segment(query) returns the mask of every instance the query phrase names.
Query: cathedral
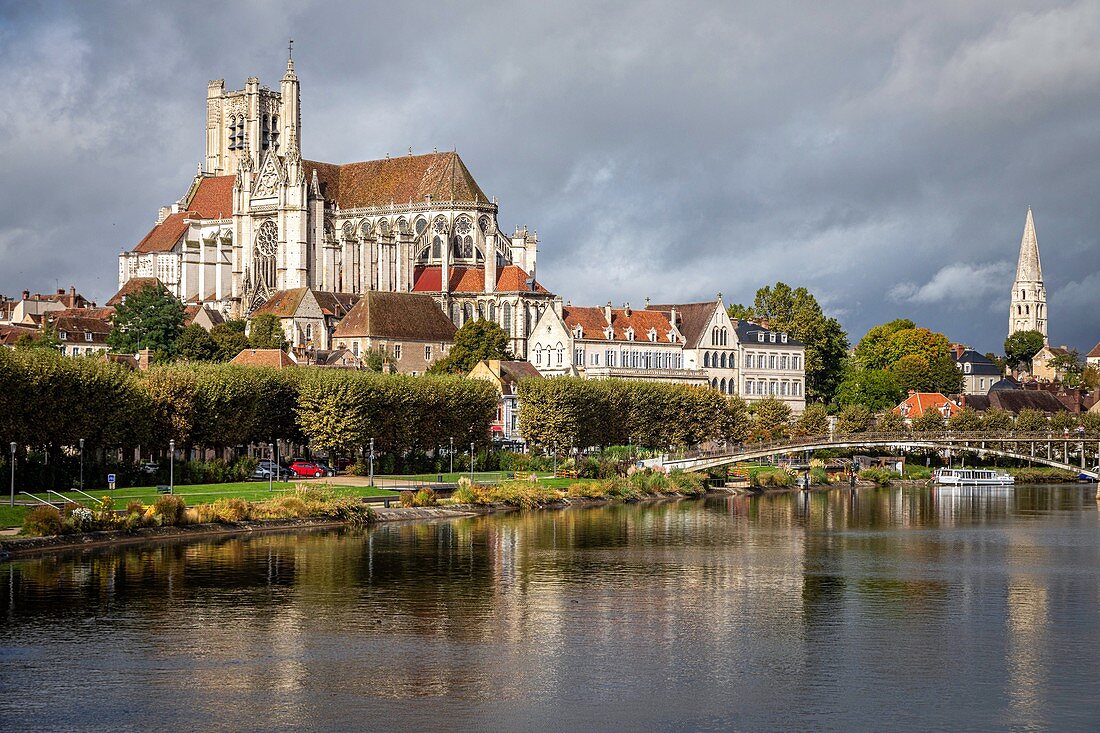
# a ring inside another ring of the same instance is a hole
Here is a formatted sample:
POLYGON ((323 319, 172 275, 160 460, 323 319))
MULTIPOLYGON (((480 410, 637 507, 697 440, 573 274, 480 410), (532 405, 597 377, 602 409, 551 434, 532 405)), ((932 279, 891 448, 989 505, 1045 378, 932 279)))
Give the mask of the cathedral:
POLYGON ((223 79, 207 84, 205 159, 182 199, 160 210, 155 226, 133 249, 119 254, 119 288, 136 279, 158 279, 184 303, 204 305, 229 317, 246 317, 278 292, 299 288, 332 293, 359 294, 371 291, 429 293, 457 327, 474 318, 493 320, 508 332, 517 358, 526 358, 528 334, 542 314, 560 300, 535 281, 538 236, 523 227, 506 236, 498 226, 498 203, 486 196, 456 152, 432 152, 341 165, 302 159, 300 87, 291 57, 277 91, 262 86, 257 78, 248 78, 243 90, 227 91, 223 79))
POLYGON ((1042 274, 1035 228, 1032 212, 1029 206, 1026 217, 1025 226, 1020 248, 1017 271, 1011 294, 1008 336, 1020 331, 1039 331, 1043 336, 1045 342, 1048 338, 1048 320, 1045 289, 1042 274))

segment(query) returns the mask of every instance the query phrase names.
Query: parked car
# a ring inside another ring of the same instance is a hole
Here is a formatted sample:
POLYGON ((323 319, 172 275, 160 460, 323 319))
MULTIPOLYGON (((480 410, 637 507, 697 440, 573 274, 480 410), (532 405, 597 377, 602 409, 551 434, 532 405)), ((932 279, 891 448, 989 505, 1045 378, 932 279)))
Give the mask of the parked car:
POLYGON ((314 478, 326 476, 326 470, 316 463, 302 460, 296 460, 290 464, 290 471, 297 476, 314 478))
POLYGON ((322 461, 315 461, 316 465, 320 467, 324 472, 324 476, 336 476, 338 472, 332 467, 328 464, 322 461))
POLYGON ((286 470, 273 461, 266 459, 259 461, 252 475, 252 479, 263 480, 271 479, 279 480, 286 475, 286 470))

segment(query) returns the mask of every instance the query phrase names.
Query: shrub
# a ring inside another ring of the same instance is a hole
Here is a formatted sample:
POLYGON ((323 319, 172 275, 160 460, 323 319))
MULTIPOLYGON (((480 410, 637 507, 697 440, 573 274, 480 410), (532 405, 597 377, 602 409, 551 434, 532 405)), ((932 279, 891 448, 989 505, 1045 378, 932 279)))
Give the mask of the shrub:
POLYGON ((919 480, 930 479, 932 476, 932 471, 927 467, 917 464, 905 463, 903 470, 903 479, 919 480))
POLYGON ((689 496, 702 496, 705 492, 705 483, 703 477, 698 474, 677 470, 669 474, 668 478, 671 485, 680 493, 689 496))
POLYGON ((184 501, 181 497, 174 495, 165 495, 158 498, 152 507, 155 515, 161 518, 159 523, 163 526, 174 526, 183 523, 186 506, 184 501))
POLYGON ((142 514, 145 508, 143 503, 139 500, 132 500, 127 503, 125 511, 127 515, 134 514, 142 514))
POLYGON ((418 490, 413 497, 413 506, 418 507, 425 507, 436 506, 438 503, 435 492, 429 488, 423 488, 418 490))
POLYGON ((750 470, 750 484, 757 487, 791 487, 794 483, 794 478, 786 470, 776 467, 763 467, 750 470))
POLYGON ((400 502, 403 507, 411 507, 415 506, 415 493, 412 491, 400 491, 400 502))
POLYGON ((461 504, 476 504, 480 503, 479 498, 479 494, 470 483, 467 478, 464 486, 460 480, 459 485, 452 494, 451 498, 454 503, 461 504))
POLYGON ((829 478, 826 469, 822 467, 811 467, 810 474, 811 483, 818 485, 825 485, 829 483, 829 478))
POLYGON ((885 468, 869 468, 858 471, 859 478, 871 481, 880 486, 886 486, 890 484, 893 478, 897 478, 897 474, 885 468))
POLYGON ((22 529, 23 534, 31 536, 50 536, 62 534, 63 529, 61 513, 54 507, 42 505, 33 508, 26 514, 22 529))
POLYGON ((578 482, 571 485, 568 490, 568 495, 575 498, 598 499, 608 498, 608 482, 604 481, 587 481, 585 482, 578 482))

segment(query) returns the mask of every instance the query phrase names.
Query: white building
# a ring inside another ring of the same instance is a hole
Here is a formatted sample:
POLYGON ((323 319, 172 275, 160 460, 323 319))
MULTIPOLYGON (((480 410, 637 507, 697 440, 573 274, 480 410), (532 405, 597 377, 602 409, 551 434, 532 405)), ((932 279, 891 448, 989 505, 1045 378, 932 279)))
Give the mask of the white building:
POLYGON ((794 412, 802 412, 805 408, 805 346, 784 332, 775 331, 747 321, 736 321, 735 326, 738 341, 739 371, 739 392, 748 402, 773 397, 788 403, 794 412))
POLYGON ((735 329, 720 295, 714 300, 698 303, 647 305, 647 310, 653 310, 674 315, 676 326, 684 337, 683 354, 683 365, 686 369, 701 370, 710 386, 726 394, 736 394, 738 390, 738 343, 735 329))
POLYGON ((300 88, 291 59, 277 91, 261 86, 257 78, 248 78, 244 90, 226 91, 223 79, 210 82, 207 88, 205 161, 182 199, 161 211, 151 232, 131 251, 119 254, 119 289, 132 278, 157 278, 185 303, 210 303, 228 316, 248 316, 277 292, 303 288, 337 293, 412 292, 430 294, 457 327, 476 317, 494 320, 510 334, 514 353, 525 356, 530 328, 556 297, 535 282, 538 236, 524 227, 507 236, 498 226, 498 205, 482 191, 456 152, 405 155, 349 164, 331 164, 301 158, 300 88))

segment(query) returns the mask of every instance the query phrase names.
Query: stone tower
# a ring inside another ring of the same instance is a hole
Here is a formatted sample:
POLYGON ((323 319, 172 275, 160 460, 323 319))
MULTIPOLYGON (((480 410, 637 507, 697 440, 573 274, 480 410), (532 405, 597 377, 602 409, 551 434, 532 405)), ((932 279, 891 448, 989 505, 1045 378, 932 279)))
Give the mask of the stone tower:
POLYGON ((281 81, 279 92, 260 85, 258 77, 247 78, 244 90, 227 91, 223 79, 208 82, 207 104, 205 172, 214 175, 235 175, 244 157, 249 158, 253 169, 258 168, 269 151, 284 157, 291 148, 301 151, 299 86, 292 59, 288 59, 287 70, 281 81))
POLYGON ((1045 289, 1042 276, 1039 252, 1032 212, 1029 206, 1026 218, 1025 227, 1021 243, 1016 277, 1012 288, 1008 335, 1021 331, 1033 330, 1041 332, 1045 341, 1048 336, 1048 319, 1045 289))

